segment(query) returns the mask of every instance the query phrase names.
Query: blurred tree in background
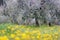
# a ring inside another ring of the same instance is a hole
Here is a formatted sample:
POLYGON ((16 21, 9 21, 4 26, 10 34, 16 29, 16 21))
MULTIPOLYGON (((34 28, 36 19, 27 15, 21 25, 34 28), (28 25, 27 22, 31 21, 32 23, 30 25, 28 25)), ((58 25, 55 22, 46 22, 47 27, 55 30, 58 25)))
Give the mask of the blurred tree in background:
POLYGON ((59 0, 58 1, 54 0, 4 0, 4 3, 3 0, 1 0, 0 3, 0 4, 3 3, 5 5, 0 6, 0 21, 2 21, 3 24, 4 22, 4 21, 9 20, 9 22, 19 24, 32 25, 37 25, 38 26, 42 24, 48 24, 50 26, 53 24, 60 24, 60 10, 59 3, 60 5, 59 0), (3 16, 7 17, 5 19, 6 20, 3 20, 4 18, 3 16), (1 1, 2 1, 2 2, 1 3, 1 1), (57 4, 58 4, 58 5, 57 6, 57 4), (1 20, 1 19, 2 19, 2 20, 1 20))

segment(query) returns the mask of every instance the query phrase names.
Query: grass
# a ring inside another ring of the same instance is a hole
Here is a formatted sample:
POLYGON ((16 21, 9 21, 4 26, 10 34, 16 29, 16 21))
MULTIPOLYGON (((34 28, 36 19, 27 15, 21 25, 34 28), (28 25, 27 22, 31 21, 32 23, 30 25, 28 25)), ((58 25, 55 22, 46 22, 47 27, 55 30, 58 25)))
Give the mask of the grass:
POLYGON ((60 26, 56 25, 50 27, 47 25, 42 25, 38 27, 32 25, 28 26, 30 25, 25 26, 27 25, 20 25, 8 23, 4 24, 6 23, 2 24, 0 24, 0 40, 60 40, 60 26))

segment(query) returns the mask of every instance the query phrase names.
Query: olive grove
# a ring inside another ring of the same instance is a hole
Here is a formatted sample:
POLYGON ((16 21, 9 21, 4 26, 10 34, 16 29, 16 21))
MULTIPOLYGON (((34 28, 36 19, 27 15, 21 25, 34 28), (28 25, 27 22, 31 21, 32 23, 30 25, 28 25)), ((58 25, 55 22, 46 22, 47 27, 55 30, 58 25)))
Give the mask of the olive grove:
POLYGON ((32 25, 37 25, 38 26, 42 24, 48 24, 50 27, 52 24, 56 24, 60 25, 60 6, 59 8, 60 4, 60 0, 1 0, 3 1, 0 0, 0 23, 6 23, 4 22, 8 23, 7 22, 19 24, 32 25))

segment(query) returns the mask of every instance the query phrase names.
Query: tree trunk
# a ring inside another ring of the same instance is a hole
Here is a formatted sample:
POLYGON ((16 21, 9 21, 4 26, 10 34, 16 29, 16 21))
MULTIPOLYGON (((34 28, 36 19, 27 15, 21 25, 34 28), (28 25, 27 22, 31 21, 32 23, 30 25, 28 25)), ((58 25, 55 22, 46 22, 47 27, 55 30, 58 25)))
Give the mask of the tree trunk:
POLYGON ((48 25, 51 26, 52 26, 51 22, 49 22, 48 25))
POLYGON ((35 10, 34 17, 35 15, 35 20, 36 26, 39 26, 38 17, 36 12, 35 10))
POLYGON ((36 26, 40 26, 39 25, 37 18, 35 18, 35 19, 36 26))

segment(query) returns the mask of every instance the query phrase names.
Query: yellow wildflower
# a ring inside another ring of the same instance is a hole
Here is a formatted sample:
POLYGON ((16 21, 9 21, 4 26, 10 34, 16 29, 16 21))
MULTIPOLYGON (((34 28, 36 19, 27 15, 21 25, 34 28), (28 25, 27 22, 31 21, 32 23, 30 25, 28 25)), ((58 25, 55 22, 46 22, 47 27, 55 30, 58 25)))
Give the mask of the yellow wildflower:
POLYGON ((24 32, 22 35, 23 40, 25 37, 26 39, 26 34, 24 32))
POLYGON ((15 28, 18 28, 18 25, 16 25, 15 28))
POLYGON ((20 38, 19 37, 15 37, 15 40, 20 40, 20 38))
POLYGON ((1 35, 0 40, 9 40, 7 36, 2 36, 1 35))
POLYGON ((58 33, 55 33, 55 37, 58 38, 58 33))
POLYGON ((11 27, 8 27, 8 29, 11 29, 11 27))
POLYGON ((38 40, 40 37, 41 36, 37 36, 38 40))
POLYGON ((16 30, 14 29, 16 28, 11 28, 12 31, 16 30))
POLYGON ((48 34, 43 34, 44 37, 48 37, 50 35, 48 34))
POLYGON ((15 37, 15 34, 11 34, 10 37, 13 38, 15 37))
POLYGON ((3 35, 5 32, 5 30, 2 30, 3 35))

